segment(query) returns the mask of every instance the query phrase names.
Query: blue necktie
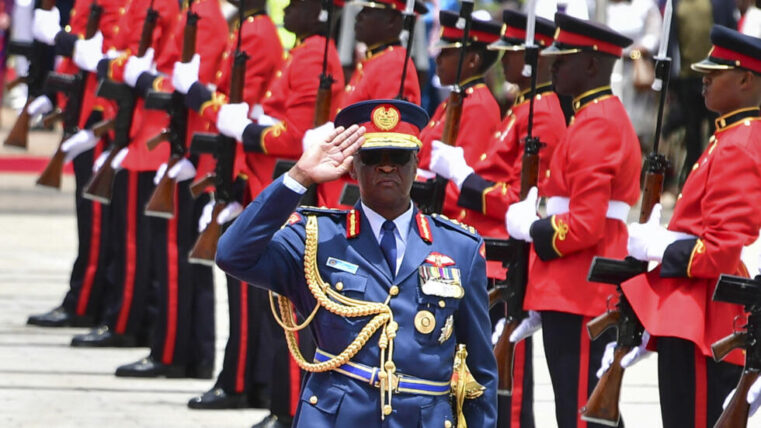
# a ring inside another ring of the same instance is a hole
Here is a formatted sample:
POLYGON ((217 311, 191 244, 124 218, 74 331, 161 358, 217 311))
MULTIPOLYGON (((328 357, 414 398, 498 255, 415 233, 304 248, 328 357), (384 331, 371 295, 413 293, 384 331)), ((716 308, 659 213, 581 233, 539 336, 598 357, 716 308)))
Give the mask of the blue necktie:
POLYGON ((396 242, 394 234, 395 229, 395 225, 391 220, 387 220, 382 224, 383 235, 381 239, 380 245, 388 265, 391 270, 393 276, 396 272, 396 242))

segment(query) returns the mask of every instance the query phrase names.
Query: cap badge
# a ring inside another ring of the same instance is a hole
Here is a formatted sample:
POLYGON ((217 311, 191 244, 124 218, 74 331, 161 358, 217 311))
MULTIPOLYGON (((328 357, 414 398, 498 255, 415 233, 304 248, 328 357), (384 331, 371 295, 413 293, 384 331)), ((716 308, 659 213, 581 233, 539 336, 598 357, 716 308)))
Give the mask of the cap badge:
POLYGON ((400 118, 400 114, 398 109, 390 105, 382 105, 375 108, 372 113, 372 121, 374 126, 383 131, 387 131, 395 128, 399 122, 400 118))

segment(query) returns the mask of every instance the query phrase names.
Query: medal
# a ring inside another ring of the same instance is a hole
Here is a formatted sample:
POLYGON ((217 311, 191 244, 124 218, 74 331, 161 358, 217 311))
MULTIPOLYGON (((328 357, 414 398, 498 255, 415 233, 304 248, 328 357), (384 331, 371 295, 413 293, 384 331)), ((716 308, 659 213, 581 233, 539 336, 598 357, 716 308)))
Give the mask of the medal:
POLYGON ((414 319, 414 323, 415 327, 419 332, 423 334, 427 334, 431 333, 434 329, 436 324, 434 315, 428 311, 422 310, 417 313, 414 319))
POLYGON ((450 338, 453 331, 453 315, 450 315, 446 320, 445 325, 442 327, 440 337, 439 335, 438 341, 441 345, 445 342, 450 338))

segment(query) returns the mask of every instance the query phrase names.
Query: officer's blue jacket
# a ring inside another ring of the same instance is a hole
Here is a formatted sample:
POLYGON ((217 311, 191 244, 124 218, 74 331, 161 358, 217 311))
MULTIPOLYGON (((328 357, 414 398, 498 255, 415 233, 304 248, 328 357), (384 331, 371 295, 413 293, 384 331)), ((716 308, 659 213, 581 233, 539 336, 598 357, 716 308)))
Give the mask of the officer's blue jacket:
MULTIPOLYGON (((424 216, 423 227, 431 229, 421 232, 416 213, 412 216, 405 254, 397 275, 392 274, 367 220, 358 205, 359 228, 356 235, 347 234, 347 211, 326 211, 318 215, 319 236, 317 258, 321 278, 346 296, 367 301, 385 302, 392 286, 397 285, 400 292, 388 302, 399 328, 394 344, 394 360, 398 373, 436 382, 447 382, 451 377, 456 343, 467 344, 467 362, 474 378, 487 389, 481 397, 466 401, 464 411, 469 427, 486 428, 496 426, 496 396, 497 370, 491 344, 483 241, 478 235, 446 219, 424 216), (459 270, 464 293, 461 298, 424 294, 419 277, 419 266, 433 266, 429 260, 431 252, 445 255, 449 265, 445 268, 459 270), (435 316, 435 328, 425 335, 415 328, 414 319, 419 311, 428 311, 435 316), (446 335, 447 319, 455 321, 453 334, 446 335)), ((281 177, 268 187, 242 213, 220 239, 215 260, 224 271, 241 280, 291 298, 301 317, 310 314, 317 302, 306 285, 304 273, 304 258, 306 210, 291 216, 301 196, 284 185, 281 177)), ((431 396, 398 392, 392 398, 393 413, 381 423, 380 389, 367 383, 334 371, 309 374, 302 392, 301 400, 294 427, 437 427, 444 427, 447 421, 455 422, 448 395, 431 396)), ((310 326, 319 348, 336 356, 351 343, 370 317, 344 318, 320 308, 310 326)), ((378 368, 380 351, 377 331, 351 362, 378 368)))

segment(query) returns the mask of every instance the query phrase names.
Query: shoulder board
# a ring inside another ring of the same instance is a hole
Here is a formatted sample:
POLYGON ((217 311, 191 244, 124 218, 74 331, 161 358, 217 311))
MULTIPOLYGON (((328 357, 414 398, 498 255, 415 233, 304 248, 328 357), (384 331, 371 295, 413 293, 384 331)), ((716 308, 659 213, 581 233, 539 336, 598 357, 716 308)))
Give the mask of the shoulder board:
POLYGON ((333 209, 324 207, 302 206, 296 210, 303 215, 331 216, 336 216, 345 217, 349 212, 349 210, 339 209, 333 209))
POLYGON ((478 241, 481 238, 474 227, 467 225, 456 220, 451 219, 442 214, 435 214, 431 214, 431 218, 438 224, 443 225, 451 229, 459 231, 468 236, 478 241))

